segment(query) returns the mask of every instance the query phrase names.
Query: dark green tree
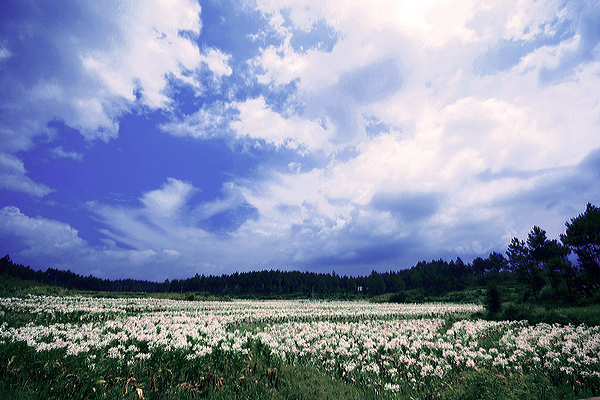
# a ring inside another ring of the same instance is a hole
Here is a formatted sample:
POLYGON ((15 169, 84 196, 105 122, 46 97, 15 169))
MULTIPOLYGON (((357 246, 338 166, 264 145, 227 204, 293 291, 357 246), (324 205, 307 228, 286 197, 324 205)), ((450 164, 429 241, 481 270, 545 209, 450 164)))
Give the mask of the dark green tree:
POLYGON ((500 311, 501 307, 501 297, 499 289, 493 281, 488 282, 486 297, 486 308, 490 314, 496 314, 500 311))
MULTIPOLYGON (((537 300, 537 294, 543 285, 542 273, 534 259, 530 254, 530 248, 526 245, 524 241, 519 241, 519 238, 514 237, 508 247, 507 251, 508 263, 510 268, 518 277, 522 282, 526 284, 531 291, 535 299, 537 300)), ((532 244, 536 241, 535 240, 532 240, 532 244)))
POLYGON ((564 280, 570 295, 572 295, 572 287, 573 279, 575 276, 575 270, 567 257, 571 251, 568 247, 563 245, 556 240, 550 240, 545 245, 545 252, 546 256, 545 265, 546 274, 556 296, 560 295, 559 290, 559 284, 564 280))
POLYGON ((0 258, 0 274, 10 274, 12 265, 12 261, 7 253, 1 260, 0 258))
POLYGON ((532 268, 540 270, 543 270, 545 265, 550 257, 549 249, 547 245, 548 241, 546 235, 546 231, 537 226, 534 226, 528 235, 527 242, 529 261, 533 264, 532 268))
POLYGON ((588 203, 585 212, 567 222, 566 223, 566 232, 560 236, 562 243, 569 247, 577 254, 579 263, 588 276, 587 277, 592 283, 600 283, 600 209, 588 203))
POLYGON ((370 293, 376 295, 384 293, 386 288, 383 278, 379 273, 374 270, 372 270, 371 274, 368 278, 368 289, 370 293))
POLYGON ((472 262, 472 269, 475 275, 479 276, 483 276, 485 274, 486 270, 486 263, 484 259, 480 257, 476 257, 472 262))
POLYGON ((488 260, 487 267, 489 272, 495 273, 499 273, 507 268, 507 261, 505 257, 500 253, 496 252, 492 252, 488 257, 487 262, 488 260))
POLYGON ((531 290, 536 300, 538 298, 537 294, 544 284, 544 276, 546 276, 551 285, 554 290, 555 295, 559 295, 559 284, 563 279, 571 292, 574 271, 567 257, 570 252, 569 248, 560 244, 557 240, 548 240, 546 236, 546 232, 538 226, 534 226, 528 235, 526 242, 520 241, 516 238, 513 238, 507 250, 508 262, 511 270, 516 273, 521 280, 526 283, 531 290))

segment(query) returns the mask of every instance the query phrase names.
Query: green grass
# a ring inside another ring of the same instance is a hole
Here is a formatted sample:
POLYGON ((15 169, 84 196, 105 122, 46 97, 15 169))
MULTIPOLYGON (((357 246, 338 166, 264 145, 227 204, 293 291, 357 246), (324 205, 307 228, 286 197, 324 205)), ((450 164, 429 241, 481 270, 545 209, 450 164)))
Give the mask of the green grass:
POLYGON ((552 383, 549 378, 539 375, 514 373, 501 374, 482 369, 481 370, 464 372, 456 375, 451 379, 447 380, 433 398, 444 400, 499 400, 525 400, 534 399, 538 400, 571 399, 579 399, 583 397, 591 397, 594 393, 588 388, 576 388, 569 383, 552 383))
POLYGON ((487 316, 491 319, 500 320, 527 320, 530 324, 545 323, 552 324, 556 323, 564 325, 570 324, 577 325, 584 324, 590 326, 596 326, 600 325, 600 304, 575 307, 555 306, 541 305, 530 303, 523 303, 507 302, 502 304, 500 312, 496 314, 492 315, 481 313, 481 317, 487 316))
MULTIPOLYGON (((479 287, 471 287, 458 291, 449 291, 437 296, 427 295, 421 290, 410 290, 399 293, 388 293, 371 297, 370 301, 379 303, 384 302, 419 303, 427 302, 432 303, 448 303, 471 304, 485 304, 487 286, 481 286, 479 287)), ((517 288, 511 285, 503 285, 498 287, 501 290, 503 298, 507 300, 516 298, 518 292, 517 288)))
POLYGON ((63 296, 71 293, 68 290, 57 286, 53 286, 43 285, 35 281, 24 280, 19 278, 3 275, 0 278, 0 297, 22 297, 28 294, 44 296, 63 296))
POLYGON ((286 365, 270 356, 266 348, 259 344, 253 344, 248 355, 235 355, 216 352, 200 360, 188 361, 182 352, 153 353, 151 358, 129 366, 124 362, 103 358, 102 354, 96 353, 94 367, 90 366, 88 355, 64 358, 60 351, 40 355, 23 344, 11 344, 0 353, 0 399, 22 400, 39 399, 104 399, 108 398, 139 399, 139 392, 146 399, 296 399, 300 400, 335 399, 379 399, 375 390, 345 383, 311 367, 286 365))

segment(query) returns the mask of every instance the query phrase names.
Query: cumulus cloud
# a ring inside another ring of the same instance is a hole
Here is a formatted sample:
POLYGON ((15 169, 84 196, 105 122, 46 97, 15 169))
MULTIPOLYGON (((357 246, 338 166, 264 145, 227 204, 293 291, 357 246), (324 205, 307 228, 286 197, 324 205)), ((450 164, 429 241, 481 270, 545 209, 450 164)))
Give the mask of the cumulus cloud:
POLYGON ((6 240, 15 240, 15 238, 21 241, 21 245, 24 249, 21 254, 29 257, 34 256, 51 257, 53 262, 57 259, 64 259, 65 253, 77 254, 87 245, 78 235, 77 230, 68 225, 57 221, 39 217, 29 217, 23 214, 17 207, 9 206, 0 209, 0 233, 6 240))
POLYGON ((172 121, 165 123, 160 126, 161 130, 175 136, 184 137, 189 136, 198 139, 204 139, 218 137, 227 138, 233 135, 229 124, 237 118, 238 110, 232 105, 220 101, 208 105, 204 105, 194 113, 184 116, 180 121, 172 121))
POLYGON ((555 65, 550 65, 542 67, 539 72, 539 79, 542 84, 552 84, 560 81, 572 74, 575 69, 581 64, 596 60, 598 57, 598 45, 600 42, 600 34, 598 24, 598 19, 600 16, 600 6, 593 2, 583 2, 580 4, 569 4, 565 5, 565 12, 566 16, 569 20, 573 46, 560 52, 555 65))
POLYGON ((236 121, 232 122, 230 126, 240 136, 247 136, 256 139, 262 139, 277 146, 281 146, 301 149, 305 147, 312 151, 326 149, 330 133, 317 122, 294 116, 286 118, 269 108, 265 103, 264 98, 260 97, 256 99, 251 99, 244 102, 234 104, 239 113, 236 121))
POLYGON ((200 51, 194 40, 201 32, 201 7, 197 2, 185 0, 165 3, 132 0, 124 2, 110 2, 95 6, 87 3, 64 4, 55 2, 51 5, 22 3, 9 8, 15 15, 4 15, 2 27, 6 37, 1 53, 0 78, 6 88, 1 99, 3 108, 10 113, 0 126, 4 132, 4 148, 12 150, 21 150, 30 146, 32 137, 46 131, 46 124, 53 120, 63 120, 66 125, 78 129, 86 138, 114 139, 118 132, 118 118, 137 104, 153 109, 169 107, 171 100, 164 92, 169 79, 175 79, 192 86, 199 86, 193 72, 204 64, 218 76, 230 75, 229 56, 218 49, 207 48, 200 51))
POLYGON ((201 54, 200 61, 206 64, 211 71, 218 77, 227 76, 232 75, 232 69, 229 65, 229 61, 232 56, 224 53, 217 49, 211 48, 201 54))
MULTIPOLYGON (((201 30, 201 7, 197 2, 189 0, 170 2, 128 0, 98 4, 83 2, 70 2, 36 3, 10 2, 0 20, 3 39, 0 45, 0 83, 4 89, 0 99, 3 116, 0 126, 0 150, 11 153, 32 149, 34 137, 44 136, 48 139, 54 139, 55 135, 48 125, 51 121, 62 121, 65 125, 78 130, 87 139, 110 140, 118 135, 120 117, 135 108, 168 109, 171 102, 166 90, 170 81, 176 80, 195 87, 200 85, 194 77, 195 71, 205 65, 217 77, 230 75, 229 56, 218 49, 206 48, 200 51, 195 41, 201 30)), ((52 156, 80 159, 78 154, 61 152, 61 147, 56 147, 52 156)), ((30 182, 23 185, 36 186, 30 182)), ((13 188, 19 185, 4 185, 13 188)))
MULTIPOLYGON (((195 82, 186 72, 195 69, 201 62, 205 62, 222 73, 226 73, 226 59, 218 51, 210 50, 202 57, 197 47, 189 38, 199 35, 201 27, 200 14, 201 9, 198 3, 186 0, 174 2, 163 2, 131 1, 119 4, 119 12, 114 19, 115 30, 111 34, 119 40, 101 48, 81 49, 79 55, 84 69, 99 77, 112 95, 134 102, 136 89, 141 92, 141 103, 151 108, 162 108, 167 106, 170 100, 163 92, 165 85, 165 78, 169 74, 194 86, 195 82)), ((98 7, 102 17, 109 16, 116 4, 108 4, 98 7)))

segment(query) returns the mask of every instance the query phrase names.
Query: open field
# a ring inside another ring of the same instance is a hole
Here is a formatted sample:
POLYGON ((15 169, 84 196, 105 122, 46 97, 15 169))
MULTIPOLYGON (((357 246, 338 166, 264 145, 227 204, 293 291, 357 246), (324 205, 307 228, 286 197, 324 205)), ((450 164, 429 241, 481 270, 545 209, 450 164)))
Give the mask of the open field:
POLYGON ((277 399, 364 398, 432 399, 437 398, 581 398, 600 395, 600 326, 545 324, 531 325, 524 321, 486 321, 470 317, 481 310, 481 306, 465 304, 376 304, 364 302, 264 301, 237 301, 219 302, 158 299, 31 296, 20 298, 0 298, 0 397, 13 399, 88 398, 174 399, 179 398, 269 398, 277 399))

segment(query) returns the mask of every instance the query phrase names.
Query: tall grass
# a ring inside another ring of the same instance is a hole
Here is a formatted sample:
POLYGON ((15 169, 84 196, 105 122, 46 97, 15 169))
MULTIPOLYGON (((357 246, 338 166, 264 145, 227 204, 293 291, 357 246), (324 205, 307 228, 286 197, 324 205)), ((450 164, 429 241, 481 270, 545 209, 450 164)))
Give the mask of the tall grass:
POLYGON ((89 355, 64 359, 56 354, 48 354, 44 358, 25 346, 16 344, 10 351, 5 350, 0 358, 0 398, 15 400, 50 399, 206 399, 296 399, 300 400, 343 399, 444 399, 448 400, 469 399, 575 399, 595 394, 588 388, 575 388, 566 383, 557 385, 542 375, 512 373, 502 374, 484 369, 476 371, 462 371, 432 385, 423 385, 413 389, 390 391, 366 385, 349 384, 328 375, 318 369, 306 366, 286 365, 268 355, 268 351, 259 344, 254 345, 251 352, 242 358, 216 352, 202 360, 187 361, 184 354, 173 353, 153 354, 151 358, 132 366, 112 360, 99 360, 93 369, 89 367, 89 355))
POLYGON ((201 359, 188 360, 183 352, 154 352, 149 359, 132 365, 104 357, 99 353, 64 358, 59 352, 44 354, 38 353, 21 343, 15 343, 2 349, 0 357, 0 398, 13 400, 50 399, 191 399, 199 398, 214 399, 302 399, 306 400, 327 399, 371 399, 380 398, 373 389, 347 384, 313 368, 287 365, 272 357, 267 349, 259 343, 249 344, 251 352, 243 356, 217 351, 201 359))

